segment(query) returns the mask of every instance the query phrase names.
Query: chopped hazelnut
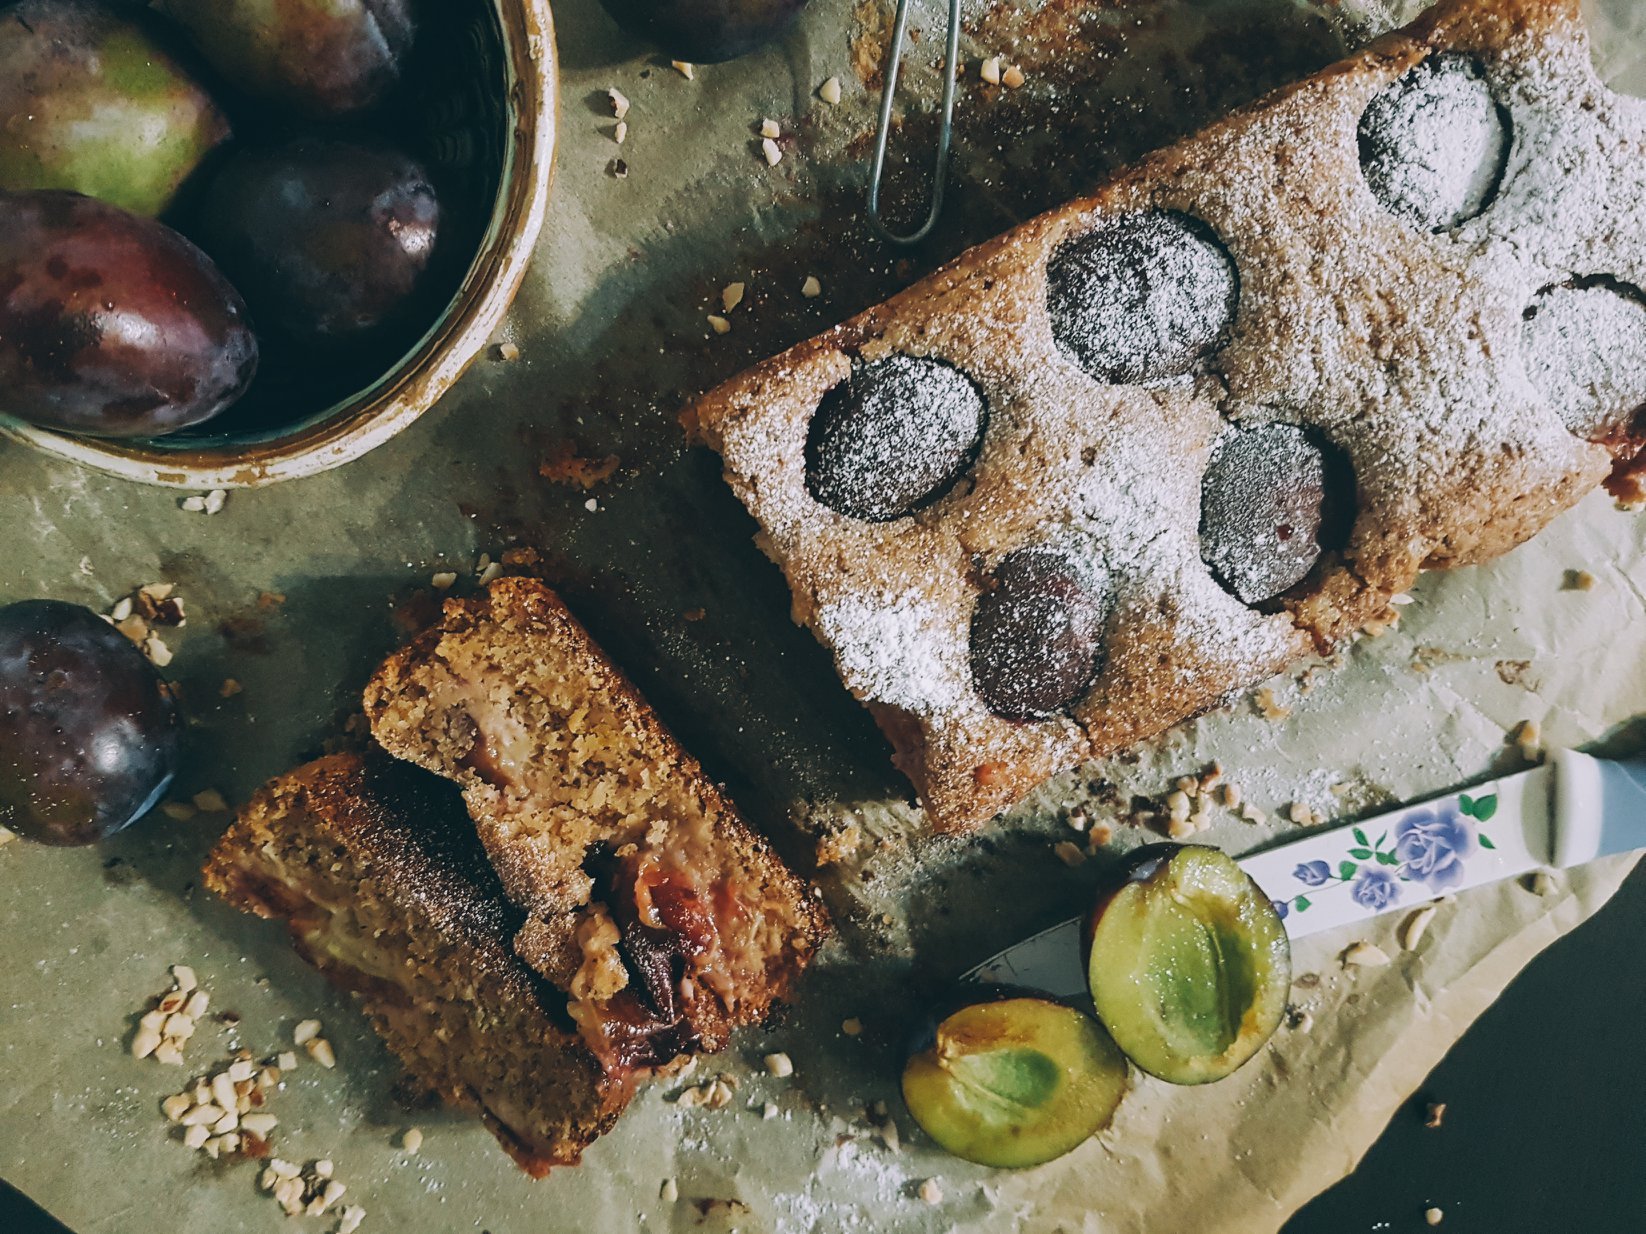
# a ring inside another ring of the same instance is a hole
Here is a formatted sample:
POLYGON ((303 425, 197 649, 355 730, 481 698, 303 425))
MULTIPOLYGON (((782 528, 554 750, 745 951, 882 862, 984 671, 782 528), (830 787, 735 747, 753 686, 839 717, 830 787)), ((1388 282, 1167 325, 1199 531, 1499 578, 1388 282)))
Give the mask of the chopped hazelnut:
POLYGON ((1080 866, 1086 859, 1085 854, 1079 846, 1070 841, 1061 841, 1054 846, 1054 852, 1063 863, 1071 868, 1080 866))
POLYGON ((630 108, 630 101, 624 94, 614 87, 607 89, 607 94, 614 118, 620 121, 626 117, 630 108))
POLYGON ((1010 65, 1001 73, 1001 83, 1009 89, 1017 89, 1025 84, 1025 76, 1019 67, 1015 65, 1010 65))
POLYGON ((626 121, 618 121, 614 127, 612 134, 614 142, 620 145, 625 143, 628 133, 628 126, 626 121))
POLYGON ((746 290, 746 284, 742 282, 734 282, 724 288, 721 295, 721 301, 724 312, 729 314, 741 304, 745 296, 746 290))
POLYGON ((366 1215, 366 1211, 363 1207, 356 1205, 346 1205, 340 1211, 340 1219, 336 1234, 354 1234, 358 1230, 366 1215))
POLYGON ((1428 1129, 1438 1129, 1442 1127, 1447 1105, 1443 1102, 1438 1103, 1430 1103, 1427 1107, 1424 1126, 1428 1129))
POLYGON ((414 1154, 420 1151, 423 1141, 423 1133, 417 1127, 410 1127, 401 1135, 401 1147, 405 1152, 414 1154))
POLYGON ((772 119, 766 118, 761 121, 760 134, 763 138, 776 139, 780 137, 782 132, 780 124, 772 119))
POLYGON ((1390 957, 1378 945, 1365 941, 1357 941, 1345 949, 1340 956, 1340 962, 1344 968, 1355 967, 1376 967, 1385 966, 1391 963, 1390 957))
POLYGON ((335 1067, 336 1063, 335 1053, 331 1044, 326 1038, 317 1037, 306 1043, 305 1048, 312 1058, 324 1068, 331 1069, 335 1067))
POLYGON ((1427 1224, 1432 1227, 1441 1224, 1444 1216, 1443 1210, 1438 1207, 1430 1207, 1425 1212, 1424 1217, 1427 1224))
POLYGON ((1566 571, 1563 589, 1584 592, 1592 590, 1596 582, 1595 576, 1586 570, 1575 569, 1566 571))
POLYGON ((1397 932, 1397 937, 1402 950, 1414 951, 1434 918, 1437 911, 1435 905, 1427 905, 1414 911, 1403 920, 1397 932))
POLYGON ((842 1022, 841 1030, 847 1037, 857 1037, 863 1032, 863 1025, 858 1017, 849 1017, 842 1022))
POLYGON ((792 1060, 786 1052, 777 1052, 766 1055, 763 1060, 764 1066, 767 1072, 774 1077, 783 1078, 791 1076, 794 1072, 792 1060))
POLYGON ((304 1046, 320 1034, 322 1027, 321 1021, 317 1019, 305 1019, 295 1026, 293 1032, 293 1042, 299 1046, 304 1046))
POLYGON ((980 79, 988 84, 995 85, 1001 84, 1002 65, 1001 56, 992 56, 984 59, 980 66, 980 79))
POLYGON ((731 331, 731 322, 723 316, 711 314, 706 318, 715 334, 724 335, 731 331))
POLYGON ((780 163, 783 157, 782 152, 776 141, 768 136, 761 139, 761 150, 767 164, 774 167, 780 163))
POLYGON ((679 1200, 679 1190, 677 1182, 674 1178, 667 1178, 661 1185, 659 1194, 661 1200, 666 1203, 673 1203, 679 1200))
POLYGON ((670 65, 684 77, 689 80, 694 80, 694 65, 688 62, 677 60, 673 60, 670 65))
POLYGON ((943 1201, 943 1193, 940 1183, 934 1178, 928 1178, 919 1185, 918 1196, 924 1203, 935 1206, 943 1201))
POLYGON ((802 296, 806 298, 816 298, 822 294, 822 286, 819 279, 814 276, 808 276, 803 283, 801 290, 802 296))

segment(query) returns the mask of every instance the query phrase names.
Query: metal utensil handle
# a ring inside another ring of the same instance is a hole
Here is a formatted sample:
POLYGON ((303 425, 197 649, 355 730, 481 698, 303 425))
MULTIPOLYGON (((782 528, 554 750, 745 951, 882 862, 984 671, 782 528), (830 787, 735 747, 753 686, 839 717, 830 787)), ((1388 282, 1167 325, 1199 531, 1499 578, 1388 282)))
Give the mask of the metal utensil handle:
POLYGON ((941 212, 946 184, 952 136, 961 15, 961 0, 950 0, 941 117, 929 212, 923 225, 913 233, 900 235, 890 230, 881 218, 880 198, 902 52, 905 39, 910 0, 898 0, 895 22, 884 72, 885 80, 867 202, 869 223, 881 237, 894 244, 911 245, 923 240, 935 227, 941 212))

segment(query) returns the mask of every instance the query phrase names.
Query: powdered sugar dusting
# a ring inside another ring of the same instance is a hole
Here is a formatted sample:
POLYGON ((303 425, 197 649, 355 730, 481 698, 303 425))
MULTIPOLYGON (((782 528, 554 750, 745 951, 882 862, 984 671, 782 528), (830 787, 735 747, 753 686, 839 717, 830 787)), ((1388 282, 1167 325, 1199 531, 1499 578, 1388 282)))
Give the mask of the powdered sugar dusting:
POLYGON ((1480 69, 1468 57, 1449 53, 1424 62, 1376 96, 1366 108, 1359 129, 1363 171, 1373 193, 1388 211, 1428 230, 1444 230, 1476 216, 1488 205, 1501 178, 1508 155, 1510 133, 1480 69))
POLYGON ((915 590, 891 596, 851 595, 820 607, 816 617, 817 632, 836 651, 837 667, 848 688, 861 697, 924 715, 933 715, 955 707, 963 697, 965 677, 964 648, 955 637, 953 616, 915 590))
POLYGON ((1529 379, 1559 412, 1573 433, 1595 440, 1623 427, 1635 412, 1646 406, 1646 305, 1638 292, 1599 282, 1552 287, 1541 294, 1527 312, 1523 336, 1529 379))
POLYGON ((1238 275, 1227 253, 1203 225, 1180 215, 1151 211, 1105 220, 1086 234, 1064 243, 1051 259, 1048 271, 1048 303, 1056 342, 1092 375, 1107 382, 1130 383, 1180 377, 1210 350, 1233 322, 1238 295, 1238 275))

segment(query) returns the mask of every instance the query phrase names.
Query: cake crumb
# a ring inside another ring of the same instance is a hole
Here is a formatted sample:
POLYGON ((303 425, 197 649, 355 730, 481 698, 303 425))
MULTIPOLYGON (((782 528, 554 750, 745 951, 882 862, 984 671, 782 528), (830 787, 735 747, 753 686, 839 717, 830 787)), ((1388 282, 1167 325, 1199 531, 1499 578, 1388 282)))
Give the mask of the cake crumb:
MULTIPOLYGON (((562 440, 553 444, 538 466, 538 475, 551 483, 575 487, 587 491, 609 480, 621 466, 621 458, 615 453, 596 458, 581 455, 574 442, 562 440)), ((495 568, 494 578, 502 572, 501 564, 493 562, 481 572, 481 583, 492 581, 484 576, 495 568)))
POLYGON ((243 692, 243 685, 238 679, 230 677, 224 679, 219 688, 219 698, 226 699, 234 697, 243 692))
POLYGON ((1060 841, 1054 847, 1055 854, 1065 865, 1073 868, 1082 865, 1086 859, 1085 853, 1079 846, 1070 841, 1060 841))
POLYGON ((836 76, 831 76, 822 83, 818 90, 818 95, 823 102, 832 106, 840 103, 842 96, 842 88, 840 78, 836 76))
POLYGON ((1254 691, 1253 700, 1257 713, 1264 719, 1275 721, 1287 718, 1292 711, 1278 702, 1271 687, 1263 686, 1254 691))
POLYGON ((206 813, 223 813, 229 811, 229 806, 221 792, 215 789, 206 789, 194 795, 191 803, 200 811, 206 813))

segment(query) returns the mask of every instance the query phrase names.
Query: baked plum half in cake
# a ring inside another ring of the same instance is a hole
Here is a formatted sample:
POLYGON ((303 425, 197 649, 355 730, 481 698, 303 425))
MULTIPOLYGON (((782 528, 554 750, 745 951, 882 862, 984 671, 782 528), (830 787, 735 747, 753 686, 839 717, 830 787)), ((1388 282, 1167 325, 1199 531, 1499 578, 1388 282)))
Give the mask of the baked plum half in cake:
POLYGON ((995 569, 973 615, 970 658, 973 683, 986 704, 999 715, 1019 719, 1043 718, 1066 710, 1089 690, 1103 662, 1102 637, 1107 608, 1107 591, 1101 568, 1060 546, 1044 545, 1021 548, 1007 555, 995 569))
POLYGON ((805 451, 807 489, 821 504, 849 517, 875 523, 901 518, 940 498, 953 486, 976 456, 987 422, 986 405, 975 385, 955 368, 937 361, 901 354, 854 367, 849 378, 826 393, 810 423, 805 451))
POLYGON ((1284 423, 1250 429, 1230 428, 1216 442, 1202 485, 1201 556, 1221 584, 1247 605, 1259 605, 1274 600, 1307 578, 1324 552, 1344 547, 1353 517, 1353 478, 1347 460, 1315 433, 1284 423))

